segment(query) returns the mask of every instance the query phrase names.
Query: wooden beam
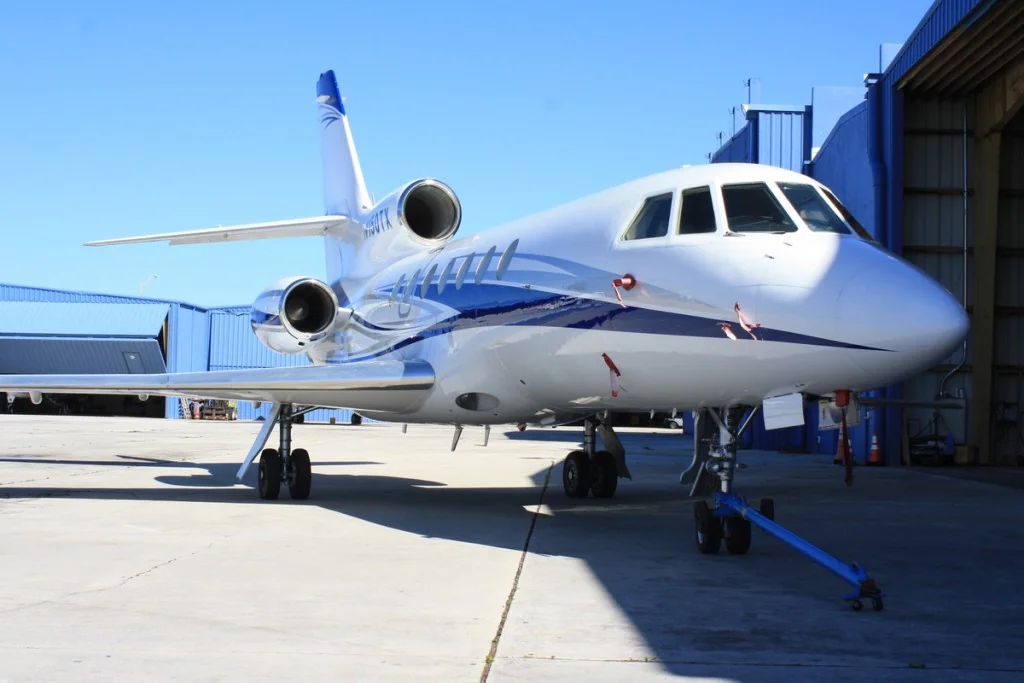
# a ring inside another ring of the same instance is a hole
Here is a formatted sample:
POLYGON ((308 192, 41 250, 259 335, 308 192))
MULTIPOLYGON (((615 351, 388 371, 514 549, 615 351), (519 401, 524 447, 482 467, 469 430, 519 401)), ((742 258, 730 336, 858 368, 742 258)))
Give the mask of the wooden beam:
POLYGON ((977 96, 977 110, 976 137, 980 139, 992 132, 1000 132, 1024 105, 1024 59, 1020 59, 1009 66, 977 96))
POLYGON ((996 464, 992 446, 991 420, 994 366, 995 300, 998 242, 1001 131, 1024 106, 1024 59, 1009 66, 978 95, 974 163, 975 167, 974 220, 974 299, 970 341, 973 360, 971 422, 970 440, 977 449, 980 464, 996 464))
POLYGON ((980 465, 994 465, 991 449, 990 419, 992 403, 993 368, 994 354, 996 262, 1000 164, 1000 133, 995 131, 977 139, 975 143, 975 177, 978 182, 978 191, 974 199, 974 300, 970 342, 973 356, 971 426, 970 442, 977 448, 980 465))

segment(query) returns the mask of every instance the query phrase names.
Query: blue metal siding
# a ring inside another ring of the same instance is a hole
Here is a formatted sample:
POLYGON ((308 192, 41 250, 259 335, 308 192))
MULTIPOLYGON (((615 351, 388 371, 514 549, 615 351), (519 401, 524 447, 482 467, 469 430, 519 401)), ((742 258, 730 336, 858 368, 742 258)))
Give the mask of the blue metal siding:
POLYGON ((868 153, 869 125, 869 113, 866 100, 842 116, 822 146, 812 165, 812 176, 831 189, 865 228, 881 241, 877 233, 874 189, 871 162, 868 153))
POLYGON ((0 374, 104 374, 127 373, 132 371, 125 354, 136 354, 143 370, 148 373, 160 373, 165 371, 164 361, 157 340, 150 338, 131 339, 40 337, 0 337, 0 374))
POLYGON ((712 157, 711 163, 753 163, 751 141, 751 126, 754 124, 748 123, 718 150, 712 157))
POLYGON ((159 299, 62 290, 0 283, 0 301, 30 301, 80 303, 112 303, 135 304, 178 304, 182 306, 198 310, 204 310, 199 307, 189 304, 159 299))
POLYGON ((7 335, 133 337, 158 337, 171 307, 166 304, 71 303, 46 301, 0 301, 0 334, 7 335))
POLYGON ((746 125, 712 155, 711 163, 760 163, 778 166, 803 173, 805 162, 810 159, 811 141, 811 107, 776 106, 772 105, 748 105, 745 109, 746 125))
POLYGON ((757 113, 757 148, 756 159, 758 163, 776 166, 799 172, 803 171, 804 163, 809 160, 809 140, 805 141, 804 128, 805 116, 810 116, 804 113, 762 111, 757 113))
MULTIPOLYGON (((197 372, 209 370, 208 353, 210 341, 210 333, 209 316, 207 312, 180 305, 175 303, 171 308, 167 348, 168 372, 197 372)), ((181 417, 180 401, 168 399, 166 407, 166 417, 171 418, 181 417)))
POLYGON ((237 309, 218 310, 210 312, 210 337, 209 360, 211 369, 226 369, 284 367, 305 366, 311 364, 304 354, 290 355, 277 353, 260 343, 253 332, 250 323, 249 308, 243 310, 237 309))

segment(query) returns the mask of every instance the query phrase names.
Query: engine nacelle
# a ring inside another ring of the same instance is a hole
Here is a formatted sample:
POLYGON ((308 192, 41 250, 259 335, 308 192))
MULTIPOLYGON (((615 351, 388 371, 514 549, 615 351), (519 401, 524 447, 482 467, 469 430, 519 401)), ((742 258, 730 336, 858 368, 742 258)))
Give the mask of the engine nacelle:
POLYGON ((303 352, 324 339, 334 330, 339 317, 339 305, 336 295, 328 285, 314 278, 302 277, 280 279, 259 295, 252 308, 250 318, 252 329, 261 343, 273 350, 285 354, 295 354, 303 352))
POLYGON ((432 179, 420 179, 400 187, 384 198, 374 207, 364 221, 364 237, 368 239, 381 233, 396 229, 403 231, 412 241, 424 244, 434 244, 449 240, 459 229, 462 215, 461 204, 453 190, 443 183, 432 179))

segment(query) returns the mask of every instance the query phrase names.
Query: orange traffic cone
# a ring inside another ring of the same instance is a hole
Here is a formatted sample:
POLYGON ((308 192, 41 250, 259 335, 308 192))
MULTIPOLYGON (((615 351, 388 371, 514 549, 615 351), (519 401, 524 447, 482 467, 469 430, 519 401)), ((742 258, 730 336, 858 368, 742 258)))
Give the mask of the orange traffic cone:
POLYGON ((844 448, 844 443, 840 434, 837 440, 837 450, 833 462, 835 464, 844 464, 844 457, 845 453, 850 453, 852 458, 852 441, 848 438, 844 448))
POLYGON ((876 434, 872 433, 872 440, 870 449, 866 463, 869 465, 878 466, 883 464, 883 460, 876 434))

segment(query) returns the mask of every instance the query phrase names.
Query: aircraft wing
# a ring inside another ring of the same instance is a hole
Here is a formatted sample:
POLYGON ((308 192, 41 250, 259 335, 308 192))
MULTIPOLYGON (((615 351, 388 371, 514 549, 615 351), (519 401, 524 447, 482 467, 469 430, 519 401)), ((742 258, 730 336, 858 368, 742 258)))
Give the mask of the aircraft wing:
POLYGON ((101 394, 181 396, 204 399, 241 400, 358 410, 403 411, 413 406, 434 384, 433 368, 424 361, 388 361, 355 362, 335 365, 253 369, 186 373, 66 375, 0 375, 0 392, 29 394, 35 401, 40 394, 101 394))
POLYGON ((316 217, 228 226, 189 231, 110 239, 87 242, 85 246, 103 246, 123 244, 167 241, 172 245, 193 244, 313 236, 320 236, 343 227, 349 219, 341 214, 316 217))

